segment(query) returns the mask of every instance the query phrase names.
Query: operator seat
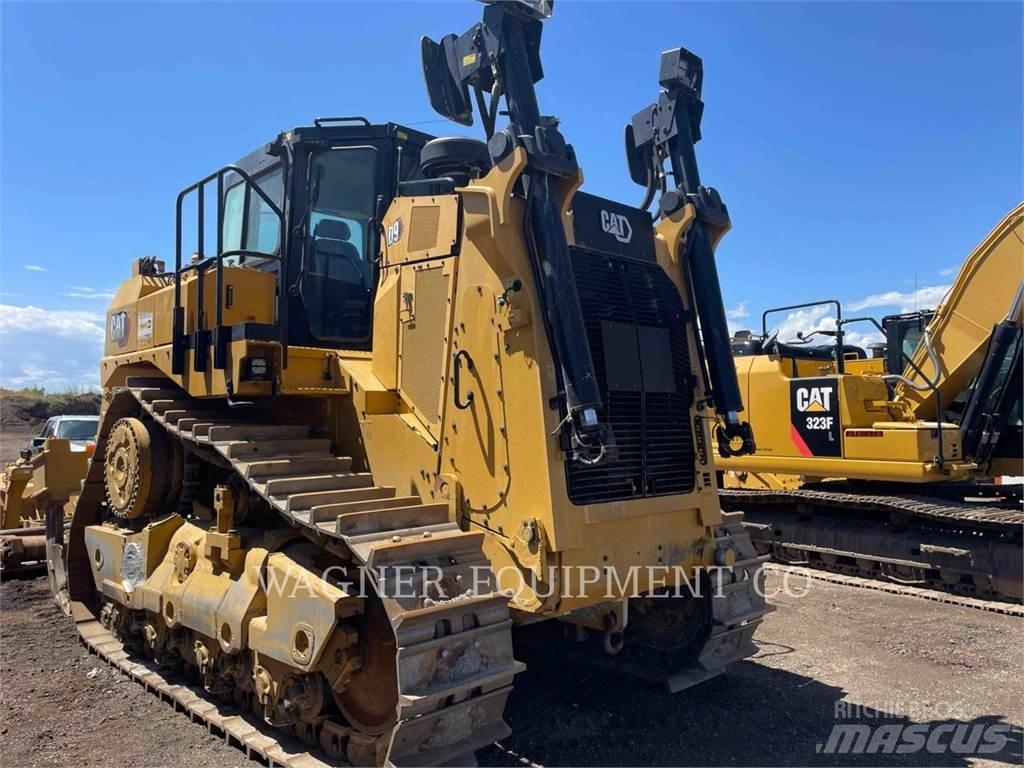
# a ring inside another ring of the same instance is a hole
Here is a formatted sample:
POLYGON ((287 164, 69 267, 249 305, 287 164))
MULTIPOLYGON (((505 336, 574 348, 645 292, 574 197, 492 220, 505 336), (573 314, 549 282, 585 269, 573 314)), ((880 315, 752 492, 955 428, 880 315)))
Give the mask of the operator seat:
POLYGON ((314 234, 315 272, 326 277, 344 280, 365 285, 366 281, 362 266, 363 262, 357 247, 350 242, 351 229, 345 222, 333 219, 322 219, 315 225, 314 234))
POLYGON ((313 334, 319 338, 362 338, 368 335, 372 310, 371 278, 367 274, 372 267, 362 257, 357 247, 350 241, 351 229, 347 223, 334 219, 322 219, 315 225, 313 235, 313 262, 305 279, 305 293, 313 334))

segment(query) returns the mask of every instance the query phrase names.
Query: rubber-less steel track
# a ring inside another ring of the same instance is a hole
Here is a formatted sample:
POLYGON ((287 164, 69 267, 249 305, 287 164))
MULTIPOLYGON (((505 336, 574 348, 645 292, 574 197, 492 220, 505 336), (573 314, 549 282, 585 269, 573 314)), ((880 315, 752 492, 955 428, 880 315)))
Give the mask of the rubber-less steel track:
MULTIPOLYGON (((383 741, 353 731, 348 739, 363 740, 359 762, 403 765, 474 764, 474 751, 509 734, 502 715, 514 675, 525 667, 513 658, 507 599, 495 590, 490 565, 482 551, 483 533, 463 531, 449 519, 448 504, 425 504, 416 496, 399 496, 394 488, 376 486, 370 474, 351 471, 351 459, 334 455, 328 439, 312 436, 309 427, 271 422, 258 409, 229 409, 225 401, 193 399, 166 379, 128 378, 127 387, 115 390, 104 412, 94 459, 88 469, 80 504, 101 507, 106 433, 117 419, 144 413, 206 460, 239 473, 250 490, 266 500, 285 521, 313 541, 366 567, 371 574, 378 568, 431 566, 431 579, 443 586, 445 598, 394 599, 378 588, 393 631, 399 695, 395 727, 383 741)), ((102 625, 89 605, 93 587, 88 561, 72 544, 68 559, 67 594, 59 588, 66 575, 50 573, 61 603, 70 607, 83 641, 97 654, 262 761, 291 768, 319 768, 328 757, 319 751, 304 751, 290 737, 189 685, 174 685, 161 677, 158 666, 127 654, 121 642, 102 625)), ((715 531, 715 546, 737 553, 720 596, 711 601, 710 630, 692 666, 658 673, 658 679, 675 692, 719 674, 728 664, 755 653, 752 636, 765 611, 761 565, 766 558, 757 555, 739 514, 725 515, 715 531)), ((79 527, 99 518, 85 513, 73 525, 79 527)))
MULTIPOLYGON (((514 676, 525 667, 513 658, 507 598, 495 590, 489 563, 482 551, 483 534, 463 531, 448 518, 448 504, 425 504, 417 497, 398 497, 395 488, 376 486, 370 474, 350 471, 351 460, 331 453, 329 440, 311 437, 309 426, 260 422, 259 414, 243 409, 228 410, 222 401, 194 400, 168 380, 129 378, 127 389, 115 392, 100 429, 103 434, 117 418, 139 408, 183 442, 198 449, 215 452, 290 524, 318 543, 345 552, 372 574, 382 568, 408 567, 411 573, 427 564, 434 568, 431 578, 444 587, 448 600, 381 596, 393 631, 399 695, 395 725, 388 739, 366 739, 365 761, 404 765, 468 764, 476 750, 509 734, 502 715, 514 676)), ((105 649, 123 653, 113 636, 94 642, 101 627, 94 617, 82 617, 77 626, 83 639, 95 652, 121 666, 105 649)), ((263 758, 291 766, 317 765, 322 758, 293 754, 286 763, 270 754, 282 748, 273 744, 255 749, 263 758)), ((215 725, 224 716, 214 711, 189 711, 215 725)), ((97 481, 102 467, 91 466, 88 480, 97 481)), ((102 463, 102 453, 97 449, 94 465, 102 463)), ((271 736, 259 735, 261 746, 271 736)))
POLYGON ((812 488, 762 490, 725 488, 719 491, 724 509, 743 511, 758 551, 771 553, 777 561, 791 565, 801 565, 852 578, 878 578, 909 587, 924 587, 980 600, 1006 600, 1020 605, 1022 589, 1024 514, 1019 505, 946 499, 922 494, 920 487, 893 486, 888 494, 864 493, 846 483, 835 482, 812 488))
POLYGON ((821 570, 775 563, 768 563, 763 567, 768 573, 795 574, 816 581, 862 589, 929 600, 934 602, 1024 618, 1024 606, 998 601, 983 600, 934 590, 821 570))
POLYGON ((166 672, 155 663, 129 654, 119 640, 96 620, 82 620, 76 625, 81 638, 88 648, 113 667, 187 714, 191 720, 204 724, 209 733, 220 735, 229 743, 242 747, 248 758, 261 760, 272 767, 279 766, 286 768, 329 768, 330 764, 309 753, 307 748, 295 739, 279 739, 279 734, 271 727, 249 714, 227 709, 223 704, 207 694, 199 686, 179 683, 164 676, 166 672))
POLYGON ((838 490, 821 490, 803 488, 799 489, 760 490, 744 489, 721 489, 720 497, 738 504, 763 503, 811 503, 824 506, 890 512, 901 512, 914 517, 944 523, 954 523, 979 528, 1003 530, 1024 525, 1024 512, 1019 508, 1012 509, 983 503, 947 501, 923 495, 902 494, 898 495, 867 494, 838 490))

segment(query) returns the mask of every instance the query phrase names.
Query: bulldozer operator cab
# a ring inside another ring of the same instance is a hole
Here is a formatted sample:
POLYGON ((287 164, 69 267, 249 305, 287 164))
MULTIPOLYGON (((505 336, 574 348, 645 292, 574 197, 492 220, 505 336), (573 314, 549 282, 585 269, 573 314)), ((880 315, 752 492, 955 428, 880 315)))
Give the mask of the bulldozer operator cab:
POLYGON ((317 118, 312 126, 296 128, 280 135, 276 140, 187 189, 179 197, 179 252, 180 242, 181 200, 215 179, 219 189, 218 260, 225 266, 244 266, 276 274, 277 312, 280 330, 271 334, 286 345, 369 350, 380 241, 380 216, 395 195, 399 183, 419 178, 419 153, 431 136, 390 123, 374 125, 364 118, 317 118))

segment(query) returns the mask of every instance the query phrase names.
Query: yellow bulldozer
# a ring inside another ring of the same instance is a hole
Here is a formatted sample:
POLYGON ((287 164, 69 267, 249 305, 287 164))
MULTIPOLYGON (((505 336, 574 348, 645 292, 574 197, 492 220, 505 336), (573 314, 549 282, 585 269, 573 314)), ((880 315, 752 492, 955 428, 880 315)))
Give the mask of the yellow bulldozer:
POLYGON ((352 117, 316 119, 191 185, 178 195, 176 259, 170 271, 154 258, 138 259, 109 307, 101 376, 104 398, 97 444, 66 539, 50 519, 48 557, 54 590, 89 648, 264 759, 283 764, 466 764, 475 750, 508 734, 502 711, 521 663, 513 657, 511 626, 559 618, 573 637, 630 672, 677 690, 707 679, 755 651, 751 638, 764 612, 760 563, 739 516, 721 513, 715 480, 707 381, 714 380, 721 433, 735 443, 752 443, 739 400, 712 248, 730 225, 719 195, 700 184, 694 152, 702 111, 700 59, 681 48, 663 54, 660 99, 632 121, 631 165, 652 196, 665 159, 680 168, 656 226, 650 212, 581 192, 582 171, 555 118, 540 115, 534 84, 542 77, 539 51, 545 2, 486 4, 482 21, 462 34, 421 42, 430 104, 445 117, 470 126, 476 104, 488 139, 435 138, 404 126, 352 117), (190 689, 162 676, 175 665, 195 683, 190 689), (510 124, 495 126, 503 99, 510 124))
POLYGON ((1024 312, 1024 204, 1007 214, 966 260, 939 308, 874 319, 844 316, 837 300, 766 310, 760 337, 745 333, 732 341, 741 387, 758 440, 756 453, 722 458, 724 507, 743 511, 757 548, 783 562, 809 565, 849 575, 884 579, 990 599, 1020 601, 1023 593, 1021 481, 1024 471, 1021 418, 1021 353, 1024 312), (834 309, 833 321, 786 344, 768 331, 768 315, 821 306, 834 309), (843 332, 850 324, 872 322, 886 339, 870 351, 846 344, 843 332), (814 344, 815 334, 830 341, 814 344))
POLYGON ((21 453, 20 458, 6 465, 0 475, 0 575, 5 575, 42 569, 46 562, 46 539, 44 525, 50 511, 70 519, 94 444, 96 416, 54 416, 47 420, 40 432, 21 453))

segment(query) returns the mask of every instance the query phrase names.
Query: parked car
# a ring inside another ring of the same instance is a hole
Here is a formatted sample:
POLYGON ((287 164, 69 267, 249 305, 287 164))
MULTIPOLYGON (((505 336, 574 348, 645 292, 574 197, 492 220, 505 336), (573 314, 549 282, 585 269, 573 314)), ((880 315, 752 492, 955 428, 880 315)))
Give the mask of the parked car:
POLYGON ((86 451, 89 446, 94 446, 100 418, 96 415, 62 415, 52 417, 47 420, 38 434, 31 439, 28 449, 33 453, 41 449, 46 439, 53 437, 68 439, 71 444, 71 450, 77 452, 86 451))

